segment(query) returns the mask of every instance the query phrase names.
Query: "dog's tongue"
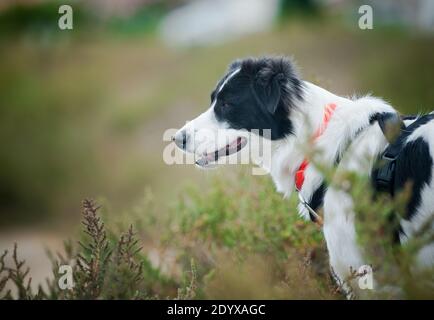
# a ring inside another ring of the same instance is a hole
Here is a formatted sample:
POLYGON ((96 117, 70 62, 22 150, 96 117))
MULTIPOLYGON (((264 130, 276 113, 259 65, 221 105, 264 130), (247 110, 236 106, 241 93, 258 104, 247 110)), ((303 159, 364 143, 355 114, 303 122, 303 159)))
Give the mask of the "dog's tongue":
POLYGON ((233 153, 238 151, 242 148, 241 144, 242 140, 242 138, 237 138, 236 140, 222 148, 212 153, 209 153, 204 155, 196 161, 196 164, 200 166, 204 166, 209 164, 210 162, 214 162, 218 160, 221 157, 227 156, 233 153))

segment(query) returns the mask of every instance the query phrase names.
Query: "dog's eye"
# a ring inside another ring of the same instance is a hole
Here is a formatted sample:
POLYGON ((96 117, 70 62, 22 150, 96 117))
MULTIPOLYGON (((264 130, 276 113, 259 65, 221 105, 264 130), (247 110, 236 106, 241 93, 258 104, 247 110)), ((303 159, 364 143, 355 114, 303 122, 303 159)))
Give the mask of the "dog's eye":
POLYGON ((224 108, 228 108, 230 106, 229 103, 225 102, 222 102, 222 107, 224 108))

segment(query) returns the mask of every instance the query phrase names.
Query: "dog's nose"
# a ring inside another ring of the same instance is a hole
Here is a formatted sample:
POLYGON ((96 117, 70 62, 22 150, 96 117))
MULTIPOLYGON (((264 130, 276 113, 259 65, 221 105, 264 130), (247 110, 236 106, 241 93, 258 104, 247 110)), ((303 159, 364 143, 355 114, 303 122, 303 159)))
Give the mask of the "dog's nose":
POLYGON ((184 150, 186 149, 187 139, 187 135, 185 130, 181 130, 183 131, 178 131, 172 139, 178 147, 184 150))

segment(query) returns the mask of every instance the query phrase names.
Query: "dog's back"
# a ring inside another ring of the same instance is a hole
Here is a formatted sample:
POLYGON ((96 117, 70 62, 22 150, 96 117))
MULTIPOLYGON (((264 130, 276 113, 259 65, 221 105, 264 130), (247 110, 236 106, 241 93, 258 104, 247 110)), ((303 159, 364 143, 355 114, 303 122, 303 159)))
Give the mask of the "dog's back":
MULTIPOLYGON (((399 232, 399 238, 401 242, 406 242, 408 238, 425 234, 430 230, 434 230, 434 159, 434 114, 428 114, 408 121, 401 138, 397 143, 402 143, 402 150, 397 157, 396 162, 394 188, 394 193, 398 196, 406 196, 406 191, 410 189, 404 210, 399 232)), ((427 240, 417 256, 418 264, 424 267, 430 267, 434 266, 434 243, 430 243, 427 240)))

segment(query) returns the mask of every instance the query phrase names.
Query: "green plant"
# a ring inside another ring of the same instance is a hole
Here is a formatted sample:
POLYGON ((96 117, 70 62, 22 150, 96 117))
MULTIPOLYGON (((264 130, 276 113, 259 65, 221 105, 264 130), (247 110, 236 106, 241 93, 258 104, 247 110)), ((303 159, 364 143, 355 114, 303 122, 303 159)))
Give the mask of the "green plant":
POLYGON ((64 249, 65 255, 48 252, 53 266, 53 279, 47 281, 47 289, 39 288, 36 294, 31 290, 31 278, 28 277, 30 269, 25 267, 25 261, 19 261, 17 254, 17 245, 15 245, 13 253, 13 267, 6 267, 5 258, 9 252, 5 251, 0 258, 0 275, 5 274, 0 279, 0 293, 6 291, 2 298, 10 299, 14 297, 20 299, 130 299, 145 298, 145 292, 142 287, 143 273, 143 261, 139 256, 140 246, 131 225, 126 233, 121 234, 117 241, 111 242, 107 239, 105 226, 98 214, 99 207, 91 200, 83 200, 83 238, 76 249, 70 242, 65 242, 64 249), (58 284, 61 275, 58 270, 61 265, 68 265, 72 267, 74 284, 72 289, 61 289, 58 284), (16 294, 6 289, 6 285, 10 281, 15 287, 16 294))
POLYGON ((6 285, 9 281, 12 282, 15 287, 17 292, 16 295, 18 299, 31 299, 33 296, 32 292, 30 288, 32 279, 28 276, 30 269, 25 267, 25 260, 19 260, 17 252, 17 244, 15 243, 12 256, 12 260, 13 264, 11 267, 7 267, 5 263, 5 259, 8 254, 6 249, 0 258, 0 299, 12 299, 13 297, 10 289, 6 289, 6 285), (2 291, 7 291, 2 295, 1 296, 2 291))
MULTIPOLYGON (((7 251, 0 256, 0 297, 7 299, 143 299, 163 298, 176 299, 232 298, 301 299, 343 299, 340 285, 332 281, 329 271, 328 258, 322 234, 316 225, 300 220, 295 211, 297 202, 295 198, 285 201, 277 194, 269 178, 253 177, 243 170, 235 175, 221 175, 213 179, 209 191, 194 186, 187 188, 171 210, 162 213, 160 208, 151 204, 151 197, 146 193, 145 200, 124 215, 119 224, 107 213, 108 228, 101 219, 98 206, 91 199, 83 202, 82 234, 79 242, 65 241, 63 253, 49 253, 53 275, 46 285, 33 292, 28 269, 18 257, 15 245, 10 268, 6 263, 7 251), (61 265, 72 265, 74 286, 71 290, 60 290, 58 283, 62 275, 58 272, 61 265), (135 231, 127 224, 134 220, 135 231)), ((350 173, 336 175, 325 171, 325 177, 337 188, 343 188, 359 201, 354 203, 359 241, 367 258, 367 263, 373 266, 376 283, 384 287, 402 288, 397 292, 392 290, 376 291, 367 297, 396 298, 432 298, 432 271, 415 274, 411 269, 416 254, 423 245, 433 240, 432 234, 399 246, 394 244, 392 235, 395 225, 389 223, 391 212, 398 216, 405 199, 405 193, 393 200, 384 195, 374 199, 368 190, 369 179, 350 173)), ((357 270, 352 270, 348 283, 362 276, 357 270)))

